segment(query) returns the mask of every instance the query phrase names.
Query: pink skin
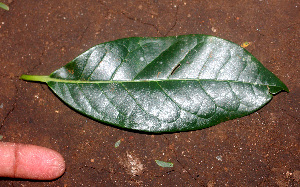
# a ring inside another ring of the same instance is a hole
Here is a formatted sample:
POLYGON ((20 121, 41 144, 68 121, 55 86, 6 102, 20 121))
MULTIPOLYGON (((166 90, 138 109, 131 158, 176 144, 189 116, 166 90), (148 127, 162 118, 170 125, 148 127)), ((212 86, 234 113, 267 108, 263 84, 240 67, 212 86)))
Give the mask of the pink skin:
POLYGON ((65 163, 63 157, 57 152, 53 150, 43 147, 32 145, 18 144, 16 143, 0 142, 0 177, 21 178, 25 179, 42 180, 51 180, 55 179, 59 177, 64 173, 65 169, 65 163))

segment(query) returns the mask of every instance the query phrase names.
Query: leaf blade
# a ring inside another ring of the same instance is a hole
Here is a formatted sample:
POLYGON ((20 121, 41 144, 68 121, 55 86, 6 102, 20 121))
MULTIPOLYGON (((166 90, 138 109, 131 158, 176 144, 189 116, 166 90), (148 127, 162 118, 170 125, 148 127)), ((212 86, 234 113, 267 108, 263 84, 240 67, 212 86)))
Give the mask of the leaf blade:
MULTIPOLYGON (((288 91, 287 87, 273 74, 268 70, 253 56, 247 51, 234 43, 215 37, 203 35, 187 35, 185 36, 158 38, 127 38, 101 44, 90 49, 63 67, 53 72, 50 76, 43 79, 56 94, 71 107, 92 118, 103 122, 124 128, 152 132, 171 132, 193 130, 205 128, 228 120, 247 115, 257 110, 270 101, 272 97, 270 93, 275 94, 282 90, 288 91)), ((38 81, 40 79, 23 76, 23 79, 38 81)))

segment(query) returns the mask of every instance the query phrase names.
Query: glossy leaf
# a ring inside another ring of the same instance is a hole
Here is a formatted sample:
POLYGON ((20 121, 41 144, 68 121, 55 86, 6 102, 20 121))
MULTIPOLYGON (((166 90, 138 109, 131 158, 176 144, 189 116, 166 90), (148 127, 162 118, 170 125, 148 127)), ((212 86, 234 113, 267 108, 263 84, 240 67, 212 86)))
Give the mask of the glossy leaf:
POLYGON ((138 37, 121 39, 97 45, 79 56, 63 67, 55 71, 49 76, 22 75, 21 79, 32 81, 46 82, 51 89, 65 102, 76 110, 96 120, 124 128, 152 132, 169 132, 193 130, 205 128, 232 119, 247 115, 259 109, 271 100, 272 95, 284 90, 288 91, 287 87, 273 74, 268 70, 253 56, 243 48, 231 42, 216 37, 204 35, 187 35, 183 36, 155 38, 148 38, 138 37))

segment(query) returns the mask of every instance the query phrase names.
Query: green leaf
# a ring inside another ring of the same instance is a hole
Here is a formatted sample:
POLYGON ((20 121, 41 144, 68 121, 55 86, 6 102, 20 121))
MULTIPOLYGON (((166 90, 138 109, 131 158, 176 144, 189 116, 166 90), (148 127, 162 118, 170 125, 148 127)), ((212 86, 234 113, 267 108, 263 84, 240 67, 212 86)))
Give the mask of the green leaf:
POLYGON ((216 37, 204 35, 187 35, 181 36, 154 38, 137 37, 121 39, 101 44, 91 48, 61 68, 55 71, 49 76, 22 75, 22 80, 46 82, 51 89, 66 103, 79 112, 96 120, 123 128, 152 132, 171 132, 201 129, 232 119, 247 115, 259 109, 271 100, 273 94, 283 91, 288 91, 286 85, 267 69, 253 56, 246 50, 234 43, 216 37))
POLYGON ((161 160, 155 160, 156 164, 162 167, 173 167, 173 163, 169 162, 159 161, 161 160))
POLYGON ((115 142, 115 148, 119 147, 120 143, 121 145, 121 140, 117 140, 119 141, 115 142))
POLYGON ((1 8, 8 11, 9 9, 9 7, 5 4, 0 2, 0 8, 1 8))

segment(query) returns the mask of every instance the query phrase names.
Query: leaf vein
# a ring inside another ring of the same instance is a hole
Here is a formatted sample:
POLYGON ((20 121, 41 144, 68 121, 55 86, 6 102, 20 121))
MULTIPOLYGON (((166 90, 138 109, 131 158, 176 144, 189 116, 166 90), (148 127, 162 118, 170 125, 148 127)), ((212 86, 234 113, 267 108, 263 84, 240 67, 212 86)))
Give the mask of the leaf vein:
POLYGON ((177 39, 175 42, 171 44, 168 48, 164 50, 155 58, 149 63, 139 72, 138 72, 134 78, 131 80, 135 80, 137 76, 139 76, 142 71, 148 66, 152 64, 154 61, 155 63, 155 60, 159 58, 163 54, 167 51, 173 46, 179 42, 177 39))
POLYGON ((85 61, 84 60, 85 64, 84 67, 81 73, 79 80, 81 80, 83 75, 85 75, 83 73, 85 69, 86 68, 88 63, 87 64, 88 60, 92 54, 94 52, 92 52, 90 53, 89 54, 85 61))
MULTIPOLYGON (((183 62, 190 53, 190 52, 200 45, 201 43, 202 45, 202 42, 198 43, 198 40, 196 45, 195 45, 190 49, 189 50, 185 55, 183 59, 182 57, 182 60, 181 60, 174 66, 175 67, 171 69, 173 69, 179 65, 183 62)), ((171 71, 167 78, 168 80, 169 78, 172 74, 173 73, 175 72, 171 71)))
POLYGON ((211 56, 214 49, 212 49, 209 53, 209 55, 207 59, 204 63, 200 69, 197 77, 198 77, 199 80, 200 76, 204 70, 206 66, 206 65, 211 57, 209 56, 211 56))
MULTIPOLYGON (((120 63, 113 73, 110 79, 111 80, 113 80, 115 76, 118 71, 118 70, 127 59, 127 58, 129 55, 130 54, 137 50, 141 48, 143 49, 143 47, 138 43, 140 47, 135 48, 134 50, 130 51, 128 49, 125 45, 123 45, 127 50, 128 51, 125 57, 123 58, 122 59, 121 63, 120 63)), ((144 54, 144 49, 143 52, 144 54)))
MULTIPOLYGON (((167 97, 168 98, 181 110, 185 111, 189 113, 191 113, 185 110, 174 100, 167 94, 160 84, 156 81, 157 85, 161 88, 162 91, 167 97)), ((179 117, 176 118, 176 119, 171 122, 176 122, 177 121, 179 117)))
POLYGON ((151 114, 147 112, 135 98, 127 88, 124 84, 123 86, 123 83, 120 83, 124 88, 130 97, 134 100, 136 104, 141 110, 147 114, 147 115, 152 116, 156 118, 161 122, 161 121, 158 117, 151 114))
MULTIPOLYGON (((190 114, 202 119, 207 119, 205 118, 204 118, 197 114, 199 112, 196 113, 196 114, 189 111, 181 107, 180 104, 173 99, 172 99, 171 95, 170 97, 168 93, 166 93, 166 92, 163 88, 159 83, 158 81, 157 83, 162 90, 165 95, 173 102, 175 102, 173 103, 177 105, 175 106, 177 106, 182 110, 190 114)), ((177 121, 177 120, 178 119, 174 120, 177 121)), ((200 110, 199 108, 198 112, 199 110, 200 110)))
POLYGON ((243 68, 238 75, 236 79, 238 81, 243 71, 245 71, 245 70, 248 65, 248 63, 247 60, 243 68))
POLYGON ((236 111, 238 111, 239 108, 241 104, 241 100, 240 99, 233 90, 233 89, 230 83, 228 83, 229 86, 231 91, 235 97, 236 98, 238 99, 239 103, 236 111))
POLYGON ((103 60, 107 54, 107 50, 105 47, 105 51, 106 50, 104 55, 103 56, 100 60, 97 66, 95 66, 94 70, 91 72, 87 79, 88 80, 90 80, 91 77, 96 70, 100 65, 103 60))
POLYGON ((126 118, 126 115, 121 112, 113 103, 108 97, 100 85, 101 84, 96 84, 99 86, 100 90, 102 93, 113 107, 123 116, 126 118))
POLYGON ((77 84, 79 88, 79 90, 86 99, 89 104, 94 111, 96 111, 100 116, 100 111, 101 113, 102 115, 102 113, 100 110, 99 112, 98 109, 94 107, 91 103, 90 99, 87 98, 89 97, 87 97, 82 89, 82 85, 81 87, 79 83, 77 83, 77 84))
POLYGON ((75 97, 71 95, 73 95, 72 92, 71 93, 69 86, 68 88, 68 84, 65 84, 65 85, 68 90, 67 90, 71 97, 73 101, 76 105, 76 107, 82 110, 83 110, 80 104, 81 103, 79 103, 73 98, 75 97))
MULTIPOLYGON (((212 116, 210 117, 213 117, 216 113, 216 109, 218 106, 214 100, 206 91, 203 87, 200 81, 198 79, 197 83, 198 82, 201 88, 204 92, 211 100, 214 104, 215 108, 214 106, 214 112, 212 116)), ((196 112, 198 113, 200 109, 196 112)))
POLYGON ((221 71, 225 66, 225 65, 229 63, 229 62, 232 57, 231 53, 229 53, 229 56, 227 60, 226 59, 224 64, 222 64, 222 65, 217 72, 216 77, 215 75, 215 79, 218 79, 219 74, 220 76, 221 71))

